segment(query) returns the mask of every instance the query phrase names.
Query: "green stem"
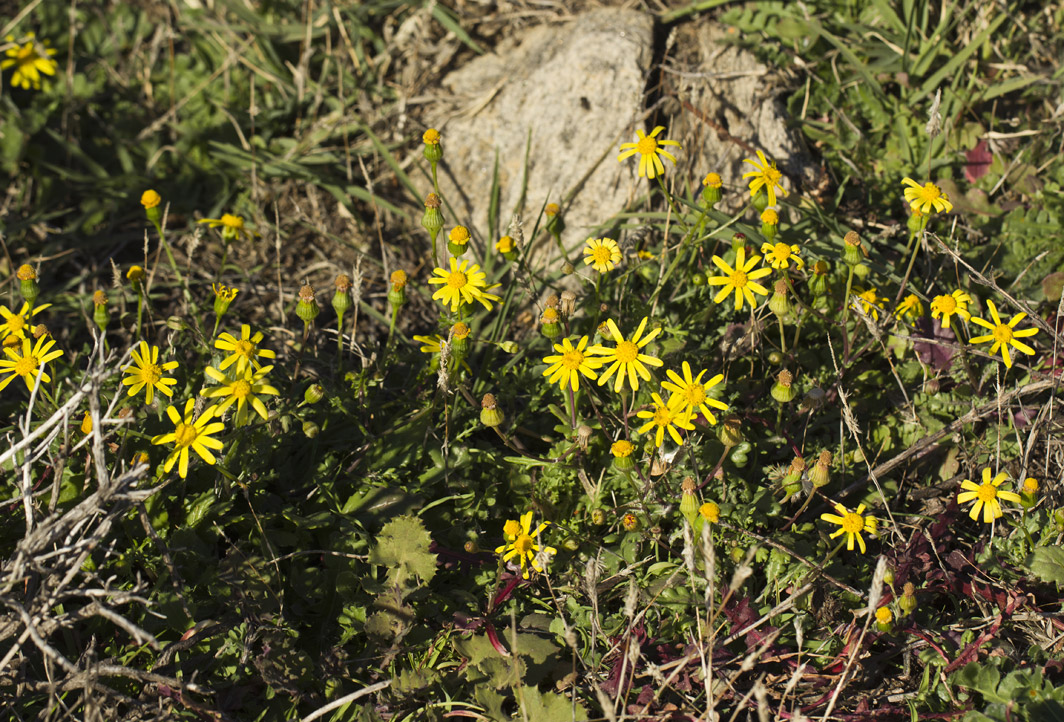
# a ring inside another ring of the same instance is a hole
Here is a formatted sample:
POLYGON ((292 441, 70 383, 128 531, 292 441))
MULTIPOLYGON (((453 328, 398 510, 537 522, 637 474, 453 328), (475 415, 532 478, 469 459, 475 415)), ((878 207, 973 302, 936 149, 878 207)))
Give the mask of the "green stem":
POLYGON ((849 269, 844 297, 844 301, 842 322, 843 344, 843 357, 844 363, 848 360, 849 354, 849 338, 847 326, 849 311, 850 297, 855 266, 851 265, 849 269))

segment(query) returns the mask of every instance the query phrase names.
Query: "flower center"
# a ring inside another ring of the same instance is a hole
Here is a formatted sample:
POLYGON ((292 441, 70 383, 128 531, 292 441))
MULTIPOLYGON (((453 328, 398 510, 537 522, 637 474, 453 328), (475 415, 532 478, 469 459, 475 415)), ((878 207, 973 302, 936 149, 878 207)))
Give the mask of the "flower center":
POLYGON ((1013 337, 1012 329, 1006 324, 998 324, 993 331, 993 336, 996 342, 1003 344, 1009 343, 1013 337))
POLYGON ((563 366, 571 371, 576 371, 584 362, 585 358, 583 353, 579 351, 574 350, 565 353, 562 357, 561 362, 563 366))
POLYGON ((193 424, 179 423, 176 428, 175 433, 175 442, 178 447, 186 448, 192 445, 198 437, 199 433, 193 424))
POLYGON ((19 334, 25 326, 26 322, 22 316, 18 315, 14 315, 7 320, 6 324, 11 334, 19 334))
POLYGON ((789 259, 791 254, 791 250, 790 246, 781 242, 776 244, 773 249, 773 255, 779 260, 784 261, 789 259))
POLYGON ((37 358, 31 354, 29 354, 19 359, 14 366, 14 371, 16 375, 23 376, 30 376, 34 375, 38 367, 37 358))
POLYGON ((638 354, 638 348, 636 344, 631 341, 621 341, 617 346, 615 353, 616 360, 622 363, 631 363, 637 360, 638 354))
POLYGON ((855 513, 852 512, 844 514, 841 525, 842 529, 847 533, 860 533, 864 528, 864 520, 862 516, 855 513))
POLYGON ((938 199, 941 195, 940 189, 935 185, 929 182, 920 189, 919 193, 921 200, 928 202, 932 202, 938 199))
POLYGON ((697 406, 703 403, 706 398, 705 390, 703 386, 698 384, 693 384, 686 387, 682 392, 685 403, 689 406, 697 406))
POLYGON ((448 287, 455 290, 459 290, 463 288, 467 285, 467 278, 465 274, 461 272, 453 272, 449 274, 447 282, 448 287))
POLYGON ((246 340, 239 340, 234 345, 234 353, 249 359, 254 355, 254 344, 246 340))
POLYGON ((938 306, 941 312, 948 315, 954 313, 957 307, 956 300, 951 296, 947 296, 939 298, 938 306))
POLYGON ((521 556, 524 556, 531 552, 534 545, 532 538, 526 534, 521 534, 516 539, 513 544, 514 549, 518 551, 521 556))
POLYGON ((655 409, 653 420, 655 424, 660 427, 665 427, 671 424, 672 420, 671 414, 668 408, 664 406, 660 406, 655 409))
POLYGON ((231 392, 234 397, 240 400, 246 399, 251 394, 252 388, 251 384, 245 380, 240 380, 232 385, 231 392))
POLYGON ((985 503, 993 502, 996 498, 997 494, 997 489, 992 483, 982 483, 976 491, 977 499, 985 503))
POLYGON ((730 276, 731 284, 736 288, 743 288, 747 285, 748 279, 747 274, 741 271, 736 271, 730 276))
POLYGON ((224 214, 221 219, 223 225, 229 228, 238 230, 243 228, 244 222, 243 218, 241 217, 230 214, 224 214))
POLYGON ((645 137, 637 143, 636 148, 639 153, 644 156, 654 154, 658 145, 656 140, 651 137, 645 137))
POLYGON ((591 255, 594 261, 598 263, 610 263, 612 256, 610 249, 604 246, 599 246, 594 248, 591 255))
POLYGON ((764 173, 765 178, 771 185, 777 185, 783 174, 779 170, 772 166, 766 166, 764 173))
POLYGON ((156 385, 161 378, 162 374, 160 367, 154 364, 148 364, 142 368, 140 373, 141 379, 145 384, 153 386, 156 385))

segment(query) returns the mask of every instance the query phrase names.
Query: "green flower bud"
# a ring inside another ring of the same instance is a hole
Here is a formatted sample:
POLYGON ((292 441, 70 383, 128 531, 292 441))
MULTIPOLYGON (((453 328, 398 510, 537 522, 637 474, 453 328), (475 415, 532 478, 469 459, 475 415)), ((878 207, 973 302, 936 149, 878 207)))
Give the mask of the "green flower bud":
POLYGON ((335 292, 331 304, 338 317, 342 319, 347 310, 351 308, 352 304, 352 300, 349 292, 351 288, 352 284, 351 278, 345 274, 341 274, 336 279, 334 283, 335 292))
POLYGON ((497 407, 497 403, 494 395, 489 393, 484 395, 482 399, 482 408, 480 414, 480 420, 482 424, 490 428, 495 428, 500 426, 504 420, 504 415, 497 407))
POLYGON ((767 208, 762 212, 760 216, 762 224, 761 229, 762 234, 769 243, 773 243, 778 231, 778 226, 779 220, 778 213, 773 209, 767 208))
POLYGON ((681 499, 679 507, 680 512, 693 526, 696 513, 698 510, 698 502, 696 496, 696 484, 694 479, 688 476, 683 479, 681 487, 681 499))
POLYGON ((832 455, 830 451, 822 450, 816 463, 809 473, 809 479, 815 488, 821 488, 827 485, 830 481, 830 466, 832 459, 832 455))
POLYGON ((792 385, 793 380, 793 376, 788 370, 784 369, 777 375, 775 383, 770 392, 772 396, 778 403, 783 404, 790 402, 796 394, 796 392, 792 385))
POLYGON ((143 192, 140 201, 145 210, 147 219, 158 229, 161 218, 160 206, 162 198, 154 189, 150 189, 143 192))
POLYGON ((448 249, 450 253, 456 257, 459 257, 465 253, 468 248, 468 243, 470 239, 470 235, 468 229, 463 226, 456 226, 448 233, 448 249))
POLYGON ((310 324, 320 312, 320 308, 316 302, 314 289, 309 284, 305 284, 299 291, 299 299, 296 309, 296 315, 303 321, 305 325, 310 324))
POLYGON ((752 204, 754 208, 759 214, 763 212, 769 207, 769 199, 763 186, 752 199, 752 204))
POLYGON ((93 319, 95 323, 101 332, 105 332, 109 319, 109 314, 107 310, 107 306, 108 300, 105 292, 101 290, 96 290, 93 295, 94 310, 93 319))
POLYGON ((423 133, 423 141, 424 145, 423 152, 424 157, 434 166, 442 159, 441 135, 436 129, 430 128, 423 133))
POLYGON ((738 232, 732 235, 731 244, 732 250, 737 252, 741 248, 745 248, 747 239, 745 234, 738 232))
POLYGON ((843 259, 846 264, 851 267, 855 267, 863 261, 867 254, 856 232, 851 230, 844 235, 844 254, 843 259))
POLYGON ((774 291, 769 302, 769 309, 776 315, 781 318, 785 318, 791 315, 793 310, 788 297, 788 287, 786 281, 779 279, 774 283, 774 291))
POLYGON ((888 605, 877 608, 875 613, 876 625, 878 630, 883 633, 891 633, 893 630, 893 615, 888 605))
POLYGON ((468 356, 470 344, 469 337, 471 330, 465 322, 456 322, 452 328, 451 340, 451 354, 454 361, 460 363, 468 356))
POLYGON ((320 432, 320 428, 318 424, 312 421, 305 421, 302 425, 302 430, 306 437, 312 439, 316 437, 320 432))
POLYGON ((707 282, 707 277, 705 273, 701 272, 695 272, 691 277, 691 284, 697 287, 705 286, 707 282))
POLYGON ((560 209, 558 205, 554 203, 548 203, 544 209, 544 212, 547 217, 546 226, 548 232, 555 236, 560 236, 565 229, 565 225, 564 221, 560 215, 560 209))
POLYGON ((558 337, 561 333, 560 318, 558 311, 554 306, 547 306, 544 310, 541 319, 541 333, 547 338, 552 340, 558 337))
POLYGON ((908 229, 912 235, 916 235, 922 232, 926 227, 929 220, 929 216, 914 208, 913 209, 907 221, 907 225, 908 229))
POLYGON ((709 173, 703 180, 702 198, 704 202, 706 209, 710 209, 721 200, 722 194, 722 182, 720 176, 716 173, 709 173))
POLYGON ((212 284, 213 290, 216 296, 213 307, 214 312, 217 318, 221 318, 228 310, 232 302, 240 291, 235 288, 228 287, 222 284, 212 284))
POLYGON ((820 297, 826 295, 829 291, 828 274, 831 268, 826 261, 818 260, 813 266, 812 272, 809 282, 810 290, 814 296, 820 297))
POLYGON ((442 203, 439 197, 434 193, 429 193, 424 202, 426 209, 421 220, 421 224, 430 234, 434 242, 438 235, 444 224, 443 216, 440 210, 442 203))
POLYGON ((305 403, 312 405, 316 404, 322 400, 325 395, 325 391, 322 385, 316 383, 311 385, 305 390, 304 397, 305 403))
POLYGON ((717 437, 724 446, 729 449, 736 446, 743 441, 740 418, 736 416, 730 416, 723 419, 721 423, 717 426, 717 437))
POLYGON ((631 443, 624 439, 614 442, 611 446, 611 453, 613 457, 613 466, 618 470, 624 472, 632 470, 635 466, 634 460, 630 457, 635 449, 631 443))
POLYGON ((917 606, 915 595, 915 589, 913 583, 906 583, 903 587, 903 591, 902 595, 898 600, 898 606, 903 616, 909 616, 914 612, 917 606))
POLYGON ((607 520, 605 511, 600 508, 596 508, 591 511, 590 517, 592 525, 601 526, 605 524, 607 520))
POLYGON ((37 275, 35 269, 31 266, 27 264, 23 264, 18 269, 16 275, 20 283, 20 292, 24 300, 32 309, 39 295, 39 287, 37 281, 37 275))
POLYGON ((393 309, 397 309, 403 306, 406 302, 405 286, 407 285, 408 279, 406 272, 400 269, 393 272, 390 277, 391 288, 388 293, 388 299, 393 309))

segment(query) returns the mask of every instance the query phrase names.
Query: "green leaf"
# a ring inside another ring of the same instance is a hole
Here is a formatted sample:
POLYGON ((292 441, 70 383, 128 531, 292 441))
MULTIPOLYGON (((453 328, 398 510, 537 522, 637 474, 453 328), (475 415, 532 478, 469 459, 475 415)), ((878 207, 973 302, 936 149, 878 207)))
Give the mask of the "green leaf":
POLYGON ((524 718, 532 722, 554 722, 558 720, 571 720, 575 722, 581 722, 588 719, 586 711, 579 703, 575 703, 564 696, 551 692, 540 692, 536 687, 522 687, 519 696, 524 714, 524 718))
POLYGON ((1033 576, 1045 582, 1051 582, 1059 586, 1064 583, 1064 548, 1053 546, 1035 548, 1027 559, 1027 563, 1033 576))
POLYGON ((410 516, 404 516, 393 520, 384 527, 379 535, 377 545, 370 551, 369 558, 370 563, 389 567, 389 581, 400 585, 412 576, 416 577, 423 583, 429 582, 436 572, 436 556, 429 551, 431 538, 420 519, 410 516))

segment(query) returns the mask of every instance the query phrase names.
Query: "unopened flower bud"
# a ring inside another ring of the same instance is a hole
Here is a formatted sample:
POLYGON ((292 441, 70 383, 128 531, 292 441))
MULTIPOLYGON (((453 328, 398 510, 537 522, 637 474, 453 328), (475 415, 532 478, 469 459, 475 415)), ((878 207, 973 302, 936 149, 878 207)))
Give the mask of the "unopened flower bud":
POLYGON ((435 128, 430 128, 424 132, 422 140, 424 144, 423 153, 424 157, 434 166, 442 159, 441 135, 435 128))
POLYGON ((787 281, 780 279, 774 283, 774 290, 769 302, 769 309, 776 315, 781 318, 787 318, 792 312, 792 308, 788 296, 788 290, 787 281))
POLYGON ((500 426, 504 420, 504 415, 497 407, 497 403, 494 395, 489 393, 484 395, 482 399, 482 408, 480 414, 480 420, 482 424, 490 428, 495 428, 500 426))
POLYGON ((547 217, 546 226, 547 230, 553 235, 558 236, 565 230, 565 223, 560 213, 560 209, 558 205, 554 203, 548 203, 544 209, 544 212, 547 217))
POLYGON ((617 470, 625 472, 629 471, 634 468, 635 464, 631 457, 635 447, 628 441, 623 439, 614 442, 611 446, 611 453, 613 457, 613 465, 617 470))
POLYGON ((788 370, 784 369, 776 376, 776 381, 771 390, 772 397, 779 403, 784 404, 790 402, 794 397, 797 391, 792 387, 793 379, 793 375, 788 370))
POLYGON ((215 295, 216 295, 213 308, 218 319, 225 315, 233 301, 239 292, 238 289, 225 286, 217 283, 212 285, 215 295))
POLYGON ((142 193, 140 201, 145 210, 147 219, 158 228, 161 217, 160 205, 162 200, 160 195, 153 189, 148 189, 142 193))
POLYGON ((773 209, 767 208, 760 214, 761 224, 761 232, 768 242, 773 242, 777 234, 778 230, 779 217, 777 212, 773 209))
POLYGON ((508 235, 504 235, 495 244, 496 251, 504 256, 510 262, 517 260, 517 252, 515 246, 514 239, 508 235))
POLYGON ((745 234, 738 232, 733 234, 731 241, 732 250, 737 252, 741 248, 745 248, 747 239, 745 234))
POLYGON ((829 289, 828 274, 830 270, 830 266, 826 261, 818 260, 813 266, 811 275, 808 282, 810 290, 814 296, 820 297, 826 295, 829 289))
POLYGON ((698 504, 696 492, 696 484, 694 479, 688 476, 684 478, 681 487, 681 499, 679 507, 680 512, 689 522, 693 524, 695 516, 698 510, 698 504))
POLYGON ((915 596, 915 589, 913 583, 906 583, 903 587, 903 591, 902 595, 898 600, 898 607, 904 617, 910 615, 915 611, 917 604, 915 596))
POLYGON ((1034 477, 1029 477, 1024 480, 1020 490, 1020 502, 1023 509, 1028 510, 1034 507, 1038 500, 1039 482, 1034 477))
POLYGON ((443 216, 440 210, 442 203, 439 197, 434 193, 429 193, 424 201, 425 209, 421 222, 422 227, 426 229, 430 234, 434 243, 438 235, 444 224, 443 216))
POLYGON ((883 606, 876 609, 875 616, 877 629, 881 632, 888 633, 892 632, 893 628, 893 615, 889 607, 890 606, 883 606))
POLYGON ((562 266, 562 273, 565 275, 571 275, 575 272, 575 268, 573 264, 569 261, 565 261, 562 266))
POLYGON ((302 431, 307 438, 312 439, 316 437, 320 432, 320 428, 317 423, 308 420, 302 423, 302 431))
POLYGON ((452 228, 448 235, 448 249, 450 253, 456 257, 460 257, 466 252, 470 238, 469 230, 464 226, 459 225, 452 228))
POLYGON ((832 455, 830 451, 826 450, 822 450, 816 463, 809 473, 809 479, 815 488, 821 488, 827 485, 830 480, 830 465, 832 461, 832 455))
POLYGON ((39 294, 39 287, 37 281, 37 274, 34 268, 28 264, 22 264, 17 271, 16 276, 20 283, 20 292, 24 300, 32 309, 39 294))
POLYGON ((591 510, 590 516, 592 524, 598 526, 602 526, 607 522, 606 511, 600 508, 596 508, 591 510))
POLYGON ((544 310, 541 319, 541 332, 548 339, 552 340, 558 337, 561 332, 559 314, 556 308, 552 306, 547 306, 544 310))
POLYGON ((315 404, 321 401, 325 395, 324 387, 320 384, 315 383, 311 385, 305 390, 304 397, 304 401, 309 405, 315 404))
POLYGON ((315 292, 313 288, 310 284, 306 284, 301 287, 298 296, 298 301, 296 309, 296 315, 303 321, 305 325, 309 325, 321 311, 315 299, 315 292))
POLYGON ((641 525, 639 520, 633 513, 627 513, 622 516, 621 523, 625 531, 632 532, 638 531, 641 525))
POLYGON ((107 310, 107 305, 108 301, 106 293, 101 290, 96 290, 93 295, 94 312, 93 319, 95 323, 102 333, 105 331, 109 320, 109 314, 107 310))
POLYGON ((338 317, 341 319, 347 310, 351 308, 352 304, 352 300, 349 292, 351 288, 352 284, 351 278, 345 274, 340 274, 334 282, 334 294, 331 303, 338 317))
POLYGON ((844 262, 851 267, 855 267, 863 261, 867 254, 863 246, 857 233, 851 230, 846 233, 844 237, 844 262))
POLYGON ((736 446, 743 441, 743 436, 741 430, 741 419, 733 415, 724 418, 717 428, 717 436, 719 441, 728 449, 736 446))
POLYGON ((708 210, 721 200, 722 192, 722 181, 720 177, 717 173, 709 173, 703 180, 702 198, 708 210))
POLYGON ((463 546, 464 551, 469 554, 476 554, 480 552, 479 544, 474 540, 467 540, 463 546))
POLYGON ((393 309, 398 309, 406 303, 406 295, 405 288, 408 281, 408 277, 405 271, 400 269, 393 272, 390 277, 390 281, 391 287, 388 293, 388 299, 393 309))
POLYGON ((133 265, 128 270, 126 274, 127 279, 133 287, 136 292, 139 293, 141 283, 144 277, 144 269, 138 265, 133 265))
POLYGON ((914 208, 910 208, 911 213, 907 221, 907 225, 908 229, 912 235, 917 235, 925 229, 929 220, 929 216, 919 210, 914 208))

